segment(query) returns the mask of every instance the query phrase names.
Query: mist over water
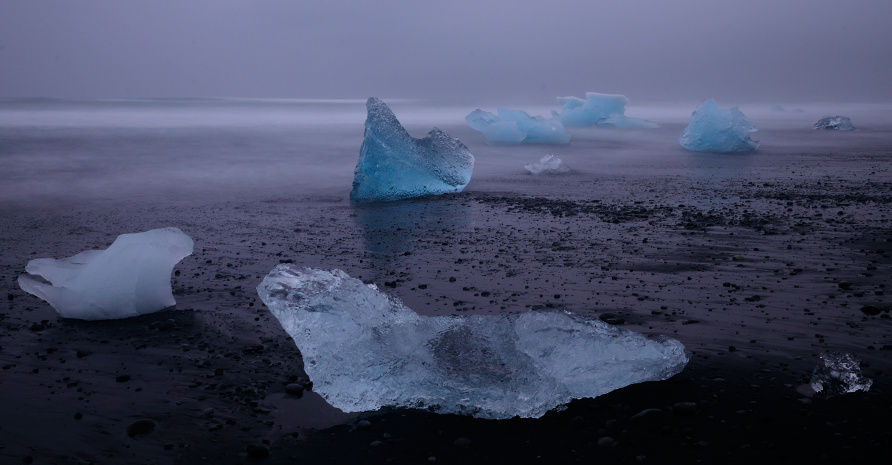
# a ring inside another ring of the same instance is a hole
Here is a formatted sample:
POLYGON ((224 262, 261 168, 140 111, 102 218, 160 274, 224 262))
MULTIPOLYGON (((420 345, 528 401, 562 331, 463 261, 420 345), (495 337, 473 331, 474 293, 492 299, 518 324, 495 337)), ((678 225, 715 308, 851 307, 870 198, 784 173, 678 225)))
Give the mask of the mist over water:
MULTIPOLYGON (((365 100, 265 100, 251 99, 69 100, 17 99, 0 101, 0 170, 5 178, 0 187, 0 207, 54 208, 78 204, 197 204, 220 201, 271 198, 304 198, 346 202, 363 136, 365 100)), ((540 195, 552 193, 590 195, 591 184, 604 176, 685 174, 713 166, 715 173, 746 177, 746 165, 772 163, 772 154, 890 149, 891 105, 786 104, 787 112, 772 111, 769 103, 741 105, 741 110, 760 129, 753 136, 762 143, 757 154, 732 156, 690 153, 679 146, 677 139, 697 103, 628 105, 626 115, 658 122, 661 128, 648 130, 621 130, 597 128, 570 128, 573 138, 569 145, 486 146, 480 133, 469 128, 463 119, 475 106, 395 99, 386 101, 413 137, 422 137, 435 126, 462 140, 476 157, 475 173, 465 191, 517 191, 540 195), (574 172, 569 182, 530 176, 522 167, 548 153, 558 155, 574 172), (820 117, 839 114, 851 117, 858 131, 851 133, 812 130, 812 126, 820 117)), ((560 105, 521 106, 507 103, 503 106, 546 117, 560 105)), ((494 111, 496 107, 480 106, 483 110, 494 111)))

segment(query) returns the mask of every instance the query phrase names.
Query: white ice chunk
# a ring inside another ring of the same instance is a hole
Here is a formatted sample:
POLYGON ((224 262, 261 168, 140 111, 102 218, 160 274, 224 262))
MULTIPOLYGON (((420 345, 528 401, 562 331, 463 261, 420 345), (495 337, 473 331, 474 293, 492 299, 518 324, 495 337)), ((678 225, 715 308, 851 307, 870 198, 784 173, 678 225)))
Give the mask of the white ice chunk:
POLYGON ((568 144, 572 136, 556 118, 546 119, 540 116, 532 116, 523 111, 501 108, 497 110, 497 115, 478 109, 468 114, 465 118, 470 127, 482 133, 487 144, 497 145, 530 144, 568 144))
POLYGON ((369 98, 367 102, 368 115, 365 124, 365 135, 354 174, 354 179, 350 197, 353 202, 389 201, 431 195, 459 192, 470 182, 475 159, 462 142, 433 127, 424 139, 415 139, 409 135, 386 104, 379 99, 369 98))
POLYGON ((466 414, 484 418, 536 417, 575 398, 594 397, 636 382, 666 379, 681 371, 688 361, 682 344, 674 339, 651 340, 639 334, 594 320, 559 312, 530 312, 514 314, 427 317, 417 314, 397 300, 339 270, 327 271, 281 264, 271 271, 257 288, 260 297, 294 341, 302 354, 305 369, 316 391, 332 405, 347 412, 367 411, 389 406, 424 408, 437 412, 466 414))
POLYGON ((140 233, 120 235, 107 250, 88 250, 68 258, 61 259, 43 258, 32 260, 25 266, 28 273, 43 277, 48 283, 23 275, 18 280, 20 287, 27 292, 46 301, 63 317, 89 320, 125 318, 158 311, 176 305, 171 288, 171 272, 178 262, 193 252, 193 240, 177 228, 169 227, 140 233))
POLYGON ((862 377, 860 366, 860 361, 851 353, 827 352, 821 354, 823 365, 816 368, 812 374, 811 386, 814 391, 829 397, 859 391, 868 391, 872 384, 872 380, 862 377))
POLYGON ((816 123, 814 125, 814 129, 838 130, 845 131, 855 130, 850 118, 842 116, 837 116, 829 117, 829 116, 821 119, 816 123))
POLYGON ((564 106, 560 113, 553 112, 554 116, 559 119, 566 127, 580 127, 601 126, 623 128, 656 128, 660 125, 650 121, 625 116, 625 107, 630 101, 626 96, 618 94, 604 94, 592 92, 586 92, 586 99, 575 97, 558 97, 558 101, 564 106))
POLYGON ((537 163, 528 164, 524 165, 525 169, 529 171, 530 173, 535 175, 542 174, 555 174, 566 173, 571 171, 563 162, 560 158, 552 154, 547 154, 540 159, 537 163))
POLYGON ((730 109, 720 109, 713 98, 702 103, 692 114, 689 124, 685 129, 679 139, 680 144, 686 149, 694 151, 725 153, 735 153, 754 152, 760 144, 750 138, 750 133, 757 130, 745 117, 736 106, 730 109))

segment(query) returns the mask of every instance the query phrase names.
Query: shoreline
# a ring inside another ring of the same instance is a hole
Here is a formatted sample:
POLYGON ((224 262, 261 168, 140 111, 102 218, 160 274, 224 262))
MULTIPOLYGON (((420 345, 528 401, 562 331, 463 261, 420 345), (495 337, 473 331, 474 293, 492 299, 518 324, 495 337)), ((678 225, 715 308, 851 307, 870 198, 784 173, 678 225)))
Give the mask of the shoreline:
POLYGON ((871 163, 859 162, 850 172, 880 172, 873 181, 856 183, 823 169, 813 175, 779 178, 768 165, 748 180, 705 173, 680 186, 675 177, 604 176, 591 183, 595 193, 578 190, 587 177, 567 177, 577 186, 557 189, 550 195, 505 192, 499 181, 481 184, 466 193, 358 208, 337 197, 326 200, 277 199, 204 205, 109 207, 37 212, 4 210, 0 234, 0 276, 9 297, 0 319, 0 406, 6 414, 0 421, 0 458, 17 463, 30 456, 35 463, 194 463, 204 457, 217 463, 255 463, 251 454, 270 453, 263 463, 415 462, 428 460, 515 463, 601 459, 666 463, 812 460, 863 462, 886 451, 892 438, 885 421, 892 365, 887 355, 892 339, 888 278, 892 273, 892 183, 878 167, 888 153, 871 163), (431 315, 519 311, 565 310, 593 317, 612 312, 624 320, 623 327, 652 337, 661 334, 680 340, 693 355, 687 369, 669 380, 630 386, 594 399, 583 399, 539 419, 490 421, 407 410, 339 416, 311 393, 298 398, 285 392, 285 386, 304 377, 298 350, 258 298, 254 287, 276 264, 288 261, 306 266, 341 269, 396 296, 418 313, 431 315), (173 281, 177 309, 125 320, 94 322, 62 321, 46 303, 21 291, 15 281, 30 258, 70 256, 85 249, 106 247, 119 233, 177 225, 195 240, 195 253, 178 264, 173 281), (863 361, 863 375, 875 382, 869 391, 827 399, 799 392, 826 349, 854 353, 863 361), (128 436, 127 427, 144 418, 155 424, 151 431, 128 436), (866 304, 882 309, 878 316, 863 314, 866 304))

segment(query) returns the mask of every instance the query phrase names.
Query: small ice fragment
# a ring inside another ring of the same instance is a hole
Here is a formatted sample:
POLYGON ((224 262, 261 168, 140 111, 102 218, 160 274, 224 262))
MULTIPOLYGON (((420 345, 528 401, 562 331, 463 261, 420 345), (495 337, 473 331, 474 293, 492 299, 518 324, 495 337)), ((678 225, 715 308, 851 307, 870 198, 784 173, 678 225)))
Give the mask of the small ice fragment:
POLYGON ((470 182, 474 164, 474 158, 465 145, 437 128, 433 128, 424 139, 416 139, 410 136, 384 101, 370 97, 367 102, 368 115, 365 124, 365 135, 355 170, 350 199, 355 202, 389 201, 431 195, 459 192, 470 182))
POLYGON ((552 154, 547 154, 540 159, 539 162, 524 165, 525 169, 529 171, 530 173, 535 175, 542 174, 553 174, 566 173, 571 171, 563 162, 560 158, 552 154))
POLYGON ((417 314, 397 300, 339 270, 327 271, 281 264, 271 271, 257 288, 259 296, 298 346, 314 389, 332 405, 347 412, 367 411, 389 406, 424 408, 441 413, 456 413, 485 418, 537 417, 576 398, 594 397, 633 383, 666 379, 681 371, 689 360, 681 343, 671 339, 651 340, 638 333, 614 327, 595 319, 584 318, 561 312, 532 312, 508 314, 428 317, 417 314))
POLYGON ((816 123, 814 125, 814 129, 838 130, 843 131, 855 130, 850 118, 842 116, 837 116, 829 117, 829 116, 821 119, 816 123))
POLYGON ((692 114, 689 124, 685 129, 679 139, 680 144, 686 149, 694 151, 724 153, 742 153, 755 151, 760 144, 750 138, 750 133, 757 130, 745 117, 736 106, 727 110, 719 108, 713 98, 702 103, 692 114))
POLYGON ((497 115, 478 109, 468 114, 465 118, 470 127, 482 133, 487 144, 495 145, 536 144, 565 144, 569 143, 571 136, 559 120, 554 118, 546 119, 540 116, 532 116, 523 111, 500 108, 497 115))
POLYGON ((125 318, 153 312, 174 306, 176 302, 172 294, 171 273, 175 265, 193 252, 193 240, 176 227, 170 227, 131 234, 121 234, 106 250, 88 250, 68 258, 61 259, 43 258, 32 260, 25 266, 28 273, 41 276, 50 283, 42 282, 24 275, 18 278, 19 285, 25 291, 46 301, 64 318, 91 320, 125 318))
POLYGON ((821 353, 823 365, 816 368, 812 374, 811 386, 814 391, 828 397, 859 391, 868 391, 872 384, 872 380, 862 377, 859 359, 854 355, 849 353, 831 352, 821 353))
POLYGON ((558 101, 564 106, 560 113, 552 112, 566 127, 582 127, 599 126, 623 128, 659 128, 658 124, 650 121, 625 116, 625 107, 630 101, 626 96, 618 94, 604 94, 592 92, 586 92, 586 99, 575 97, 558 97, 558 101))

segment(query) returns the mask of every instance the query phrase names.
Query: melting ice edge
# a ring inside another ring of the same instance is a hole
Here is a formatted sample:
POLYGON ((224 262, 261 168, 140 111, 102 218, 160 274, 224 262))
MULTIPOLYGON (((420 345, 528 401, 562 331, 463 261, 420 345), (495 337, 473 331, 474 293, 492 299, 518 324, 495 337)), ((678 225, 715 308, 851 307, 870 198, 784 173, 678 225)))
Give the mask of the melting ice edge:
POLYGON ((346 412, 370 411, 386 406, 424 408, 441 413, 457 413, 483 418, 537 417, 576 398, 594 397, 631 384, 666 379, 680 372, 689 360, 680 341, 663 337, 659 340, 648 339, 644 335, 564 312, 530 312, 492 315, 446 316, 427 317, 417 314, 396 299, 338 270, 327 271, 282 264, 271 271, 257 288, 258 294, 300 349, 306 370, 314 384, 314 390, 334 406, 346 412))

